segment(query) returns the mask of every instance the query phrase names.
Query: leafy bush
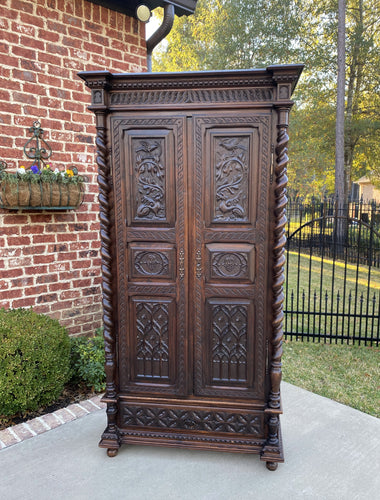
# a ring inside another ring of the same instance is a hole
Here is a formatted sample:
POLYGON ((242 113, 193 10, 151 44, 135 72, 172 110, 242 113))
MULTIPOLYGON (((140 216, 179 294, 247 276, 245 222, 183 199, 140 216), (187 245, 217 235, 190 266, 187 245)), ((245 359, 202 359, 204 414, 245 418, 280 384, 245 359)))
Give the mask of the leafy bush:
POLYGON ((95 337, 89 338, 83 337, 71 338, 71 366, 72 376, 71 381, 77 384, 82 382, 88 387, 98 392, 105 390, 105 373, 104 366, 105 362, 104 343, 102 332, 98 330, 95 337))
POLYGON ((36 313, 31 310, 21 309, 8 310, 0 309, 0 415, 7 416, 25 412, 29 410, 37 410, 40 406, 47 405, 55 401, 61 393, 70 375, 70 341, 65 329, 57 320, 36 313))

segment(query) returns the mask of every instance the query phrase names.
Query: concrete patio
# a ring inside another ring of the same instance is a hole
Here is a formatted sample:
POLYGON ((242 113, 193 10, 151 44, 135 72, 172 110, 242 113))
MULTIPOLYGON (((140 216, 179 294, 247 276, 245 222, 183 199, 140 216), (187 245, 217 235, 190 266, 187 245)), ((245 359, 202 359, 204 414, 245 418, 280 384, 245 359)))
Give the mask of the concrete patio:
POLYGON ((108 458, 105 450, 96 447, 105 425, 105 411, 100 410, 0 451, 0 496, 1 500, 58 499, 103 499, 112 498, 134 500, 156 499, 209 500, 281 499, 366 500, 380 498, 380 420, 343 405, 285 383, 282 387, 284 412, 282 426, 286 462, 270 473, 257 456, 225 453, 135 446, 123 446, 115 458, 108 458))

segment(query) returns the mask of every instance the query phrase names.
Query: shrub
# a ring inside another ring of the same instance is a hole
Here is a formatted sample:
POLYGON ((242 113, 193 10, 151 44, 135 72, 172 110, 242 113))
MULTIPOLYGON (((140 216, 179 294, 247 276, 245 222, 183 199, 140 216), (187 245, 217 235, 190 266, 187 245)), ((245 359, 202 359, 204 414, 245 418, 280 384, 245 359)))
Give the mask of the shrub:
POLYGON ((98 330, 94 338, 81 337, 71 338, 71 367, 72 375, 71 382, 76 383, 83 382, 87 387, 99 392, 105 390, 105 373, 104 366, 105 362, 104 343, 102 332, 98 330))
POLYGON ((21 309, 8 310, 0 309, 0 415, 7 416, 32 410, 37 410, 40 406, 47 405, 53 402, 59 397, 70 375, 70 342, 65 328, 61 326, 57 320, 36 313, 31 310, 21 309))

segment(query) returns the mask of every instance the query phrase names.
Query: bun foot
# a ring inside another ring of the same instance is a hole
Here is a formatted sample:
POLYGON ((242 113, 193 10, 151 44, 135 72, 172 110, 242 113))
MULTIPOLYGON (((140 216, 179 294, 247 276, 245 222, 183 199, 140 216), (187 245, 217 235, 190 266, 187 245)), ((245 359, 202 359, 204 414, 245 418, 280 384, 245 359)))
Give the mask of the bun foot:
POLYGON ((108 447, 107 452, 108 457, 115 457, 117 455, 118 451, 118 449, 113 448, 109 448, 108 447))
POLYGON ((268 470, 273 471, 275 471, 277 469, 278 465, 278 463, 274 462, 268 462, 270 461, 266 462, 266 466, 268 470))

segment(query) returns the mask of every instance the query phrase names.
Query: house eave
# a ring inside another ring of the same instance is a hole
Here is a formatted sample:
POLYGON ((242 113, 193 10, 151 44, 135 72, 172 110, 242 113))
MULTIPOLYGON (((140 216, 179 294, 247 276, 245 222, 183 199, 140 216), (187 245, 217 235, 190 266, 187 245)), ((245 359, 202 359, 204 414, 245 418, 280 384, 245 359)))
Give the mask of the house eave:
POLYGON ((196 6, 197 0, 176 0, 172 1, 156 0, 88 0, 91 2, 132 17, 136 17, 136 7, 142 4, 148 6, 152 10, 158 7, 164 7, 165 3, 173 4, 175 8, 175 14, 178 16, 189 15, 194 13, 196 6))

